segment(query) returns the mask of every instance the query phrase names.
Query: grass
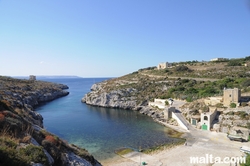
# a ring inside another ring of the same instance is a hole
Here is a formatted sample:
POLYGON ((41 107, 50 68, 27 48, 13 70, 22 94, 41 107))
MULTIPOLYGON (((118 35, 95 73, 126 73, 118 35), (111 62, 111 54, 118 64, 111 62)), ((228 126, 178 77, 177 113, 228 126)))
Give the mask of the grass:
POLYGON ((179 132, 170 128, 167 128, 167 135, 171 136, 169 137, 178 138, 182 138, 180 137, 184 134, 181 132, 179 132))
POLYGON ((127 148, 122 148, 120 149, 115 151, 116 154, 121 156, 129 153, 135 151, 133 149, 127 148))
POLYGON ((181 139, 177 142, 173 143, 169 143, 158 146, 152 147, 153 148, 143 149, 142 152, 148 154, 153 153, 159 151, 166 150, 164 149, 169 149, 175 147, 179 145, 183 145, 185 143, 186 139, 180 138, 181 139))

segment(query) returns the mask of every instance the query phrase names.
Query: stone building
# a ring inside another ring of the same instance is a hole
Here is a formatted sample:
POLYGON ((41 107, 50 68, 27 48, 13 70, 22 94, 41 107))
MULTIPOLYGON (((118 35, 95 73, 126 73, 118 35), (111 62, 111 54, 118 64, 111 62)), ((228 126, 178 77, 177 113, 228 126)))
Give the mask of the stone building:
POLYGON ((230 59, 227 58, 216 58, 209 60, 213 62, 218 61, 225 61, 230 59))
POLYGON ((237 88, 233 88, 235 89, 224 89, 223 98, 223 105, 226 106, 230 106, 231 102, 232 103, 238 104, 240 101, 241 95, 241 91, 237 88))
POLYGON ((167 62, 162 62, 164 63, 159 63, 157 67, 158 70, 167 68, 172 66, 172 64, 167 62))
POLYGON ((166 108, 164 111, 164 117, 165 119, 169 119, 172 118, 172 113, 175 112, 175 107, 168 107, 170 108, 166 108))
POLYGON ((29 80, 35 81, 36 80, 36 76, 32 75, 30 75, 29 78, 29 80))
POLYGON ((210 112, 201 113, 201 119, 200 117, 201 122, 200 120, 201 125, 201 129, 204 130, 210 130, 212 126, 214 120, 215 120, 217 113, 217 109, 215 108, 211 108, 210 106, 209 111, 210 112))

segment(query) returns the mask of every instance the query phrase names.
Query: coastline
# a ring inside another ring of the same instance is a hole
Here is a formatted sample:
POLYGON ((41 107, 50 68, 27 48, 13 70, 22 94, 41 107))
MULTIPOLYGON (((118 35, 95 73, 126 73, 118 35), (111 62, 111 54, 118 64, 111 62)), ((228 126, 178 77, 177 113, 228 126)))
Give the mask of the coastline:
POLYGON ((123 155, 116 154, 114 157, 105 159, 104 160, 100 160, 100 163, 104 166, 125 166, 129 165, 133 166, 134 165, 138 165, 138 162, 133 161, 129 155, 135 156, 136 154, 133 153, 138 153, 138 154, 141 158, 143 155, 145 159, 151 158, 155 158, 159 153, 168 152, 180 146, 183 146, 188 136, 186 133, 190 132, 188 131, 187 131, 178 126, 169 125, 169 124, 159 121, 154 121, 156 122, 171 130, 175 130, 173 131, 178 132, 177 134, 178 136, 177 137, 168 133, 167 134, 171 137, 183 139, 179 141, 174 143, 167 143, 163 145, 158 146, 147 149, 144 149, 140 152, 139 153, 134 151, 131 152, 123 155))
MULTIPOLYGON (((153 151, 152 153, 146 154, 138 152, 132 152, 121 156, 123 157, 116 157, 112 159, 103 160, 101 164, 111 166, 135 165, 142 164, 141 161, 145 161, 149 165, 167 165, 184 166, 205 165, 210 166, 215 164, 215 161, 209 163, 205 163, 201 164, 200 163, 194 164, 190 162, 190 158, 195 157, 204 157, 205 154, 210 155, 217 157, 223 158, 228 157, 230 158, 244 155, 240 151, 240 147, 244 145, 250 146, 250 142, 232 142, 227 138, 227 134, 223 133, 219 133, 212 131, 206 131, 197 129, 188 124, 188 131, 177 126, 173 126, 164 122, 163 117, 162 111, 154 110, 147 106, 146 106, 145 102, 137 104, 135 103, 135 99, 131 92, 137 91, 129 89, 115 90, 109 92, 105 92, 105 90, 102 86, 102 84, 96 84, 91 87, 91 92, 85 95, 82 101, 90 105, 93 105, 103 107, 117 108, 130 109, 137 111, 150 117, 156 122, 157 122, 176 131, 184 133, 181 137, 187 140, 184 144, 170 148, 163 148, 159 150, 153 151), (125 95, 129 96, 127 99, 125 95), (124 95, 125 97, 119 97, 124 95)), ((180 105, 175 105, 176 109, 180 109, 180 105)))
MULTIPOLYGON (((131 166, 135 166, 141 163, 141 162, 145 162, 149 165, 167 165, 184 166, 182 165, 188 166, 192 166, 196 165, 190 162, 190 157, 203 157, 207 154, 216 157, 224 158, 227 157, 231 158, 234 157, 239 157, 243 155, 239 148, 244 145, 250 146, 250 142, 243 142, 245 143, 231 141, 225 136, 227 134, 214 132, 198 130, 195 130, 189 133, 186 133, 184 137, 187 139, 186 144, 179 145, 152 152, 148 154, 138 153, 133 153, 127 154, 123 156, 117 156, 113 158, 101 161, 104 166, 125 166, 129 165, 131 166)), ((197 164, 206 166, 217 165, 214 162, 210 163, 197 164)))

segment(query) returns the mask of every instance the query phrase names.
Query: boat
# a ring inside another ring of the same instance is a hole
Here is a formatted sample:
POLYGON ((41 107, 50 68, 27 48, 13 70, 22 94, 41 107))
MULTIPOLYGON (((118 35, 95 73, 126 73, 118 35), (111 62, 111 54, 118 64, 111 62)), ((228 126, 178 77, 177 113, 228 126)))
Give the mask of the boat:
POLYGON ((243 147, 240 147, 240 151, 246 153, 250 154, 250 147, 245 146, 241 146, 243 147))
POLYGON ((238 141, 243 142, 243 138, 241 136, 233 135, 229 135, 228 133, 227 137, 232 141, 238 141))

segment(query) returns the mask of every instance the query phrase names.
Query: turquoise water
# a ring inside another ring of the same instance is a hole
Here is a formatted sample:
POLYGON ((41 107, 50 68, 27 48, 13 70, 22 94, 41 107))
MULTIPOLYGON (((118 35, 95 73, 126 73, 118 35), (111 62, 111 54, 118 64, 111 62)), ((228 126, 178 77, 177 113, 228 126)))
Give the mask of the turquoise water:
POLYGON ((106 79, 103 78, 93 79, 81 78, 76 78, 72 79, 46 79, 46 81, 62 83, 68 85, 70 94, 68 96, 60 98, 48 103, 42 105, 35 109, 44 117, 44 127, 49 131, 57 135, 70 143, 75 144, 88 150, 93 156, 99 160, 103 160, 115 156, 114 151, 115 150, 122 147, 131 147, 135 149, 142 148, 147 148, 177 141, 177 139, 169 138, 165 131, 168 129, 153 121, 150 117, 140 114, 136 111, 126 110, 95 107, 81 103, 81 98, 89 91, 92 84, 106 79))

